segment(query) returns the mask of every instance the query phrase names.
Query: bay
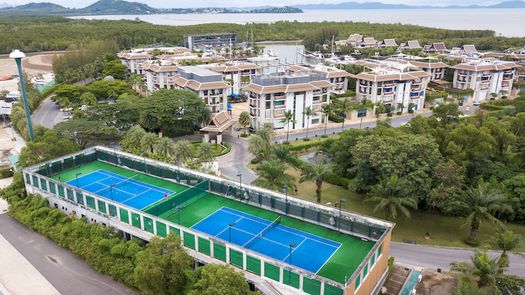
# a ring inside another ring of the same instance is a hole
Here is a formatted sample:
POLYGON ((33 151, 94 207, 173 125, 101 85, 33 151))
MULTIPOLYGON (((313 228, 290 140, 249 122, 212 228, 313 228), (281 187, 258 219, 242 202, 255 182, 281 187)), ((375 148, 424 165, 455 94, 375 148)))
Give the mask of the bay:
POLYGON ((212 23, 230 23, 243 24, 251 22, 258 23, 270 23, 280 21, 316 22, 325 21, 334 21, 341 22, 345 21, 379 23, 398 23, 450 29, 466 29, 471 30, 484 29, 493 30, 499 35, 510 37, 525 37, 525 9, 511 9, 396 9, 342 10, 307 10, 299 14, 162 14, 140 15, 101 15, 77 16, 72 18, 97 19, 126 19, 133 20, 137 18, 143 21, 161 25, 190 25, 212 23))

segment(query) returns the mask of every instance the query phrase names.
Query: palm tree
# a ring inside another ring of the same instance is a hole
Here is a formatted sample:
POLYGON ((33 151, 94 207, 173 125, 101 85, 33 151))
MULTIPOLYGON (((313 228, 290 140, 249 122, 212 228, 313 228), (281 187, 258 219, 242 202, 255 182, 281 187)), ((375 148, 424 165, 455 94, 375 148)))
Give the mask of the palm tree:
POLYGON ((321 111, 323 114, 325 122, 324 133, 325 137, 327 134, 327 127, 329 115, 331 114, 332 110, 332 105, 330 104, 326 104, 322 105, 321 111))
POLYGON ((141 142, 141 148, 145 151, 149 151, 150 154, 153 154, 155 150, 154 150, 157 145, 159 138, 155 133, 147 133, 142 137, 141 142))
POLYGON ((257 161, 260 161, 271 154, 271 146, 273 138, 275 134, 273 129, 273 125, 269 124, 264 124, 262 128, 259 130, 254 135, 250 137, 249 144, 249 150, 255 157, 257 161))
POLYGON ((334 166, 328 163, 311 164, 305 163, 301 169, 301 175, 300 182, 303 182, 309 180, 315 181, 316 187, 316 191, 317 203, 321 203, 321 199, 322 187, 323 183, 329 176, 333 174, 334 166))
POLYGON ((521 235, 516 234, 510 230, 500 230, 493 237, 491 241, 492 246, 502 251, 502 252, 498 261, 501 267, 509 267, 509 258, 507 252, 510 252, 517 248, 522 242, 522 238, 521 235))
POLYGON ((338 101, 340 102, 338 106, 338 111, 343 114, 342 129, 343 131, 344 129, 346 118, 348 113, 355 109, 355 105, 349 98, 345 98, 345 99, 338 101))
POLYGON ((455 291, 454 290, 454 295, 489 295, 494 294, 487 288, 480 288, 477 284, 472 278, 467 276, 468 277, 463 277, 461 278, 457 287, 455 291))
POLYGON ((491 259, 486 251, 482 252, 476 251, 471 258, 471 263, 467 263, 463 262, 460 263, 456 262, 451 263, 451 270, 460 272, 475 276, 478 278, 478 287, 496 288, 496 280, 499 275, 503 274, 505 269, 500 266, 498 262, 498 258, 491 259))
POLYGON ((172 140, 168 137, 162 137, 157 143, 156 150, 159 155, 164 158, 169 158, 173 156, 174 154, 174 146, 172 140))
POLYGON ((366 199, 367 202, 377 203, 373 211, 384 210, 387 219, 396 219, 399 210, 407 217, 410 217, 410 213, 409 209, 417 209, 417 199, 411 196, 406 193, 407 183, 396 175, 393 175, 387 178, 384 178, 377 184, 373 187, 369 198, 366 199))
POLYGON ((89 92, 84 92, 80 97, 80 101, 82 105, 85 105, 90 106, 95 105, 97 101, 96 97, 93 93, 89 92))
POLYGON ((214 146, 212 143, 204 142, 206 143, 201 143, 198 149, 197 155, 198 159, 202 162, 209 162, 213 161, 215 157, 214 146))
POLYGON ((508 205, 506 196, 498 190, 490 188, 488 184, 482 181, 475 187, 469 187, 465 189, 463 194, 458 195, 455 200, 449 203, 446 208, 449 211, 459 211, 467 213, 466 223, 470 225, 470 233, 469 237, 471 241, 476 241, 480 225, 482 221, 489 221, 497 224, 502 225, 500 221, 495 216, 496 213, 501 212, 512 212, 512 208, 508 205))
POLYGON ((257 167, 256 172, 258 176, 254 182, 255 185, 273 190, 279 191, 283 191, 286 186, 289 189, 295 189, 295 178, 285 172, 287 166, 280 161, 276 159, 271 159, 263 162, 257 167))
POLYGON ((180 164, 185 162, 192 157, 192 148, 193 146, 191 142, 187 140, 180 140, 175 143, 174 148, 174 155, 177 160, 177 163, 180 164))
POLYGON ((306 138, 308 139, 309 128, 310 122, 310 117, 316 114, 312 109, 311 106, 309 106, 303 111, 303 116, 304 114, 307 118, 306 125, 307 128, 306 131, 306 138))
POLYGON ((296 121, 294 118, 294 114, 292 110, 286 110, 284 114, 284 116, 282 120, 281 118, 281 123, 283 123, 287 126, 286 141, 287 142, 289 142, 289 130, 290 126, 288 125, 295 123, 296 121))
POLYGON ((239 123, 243 128, 243 132, 245 136, 246 134, 246 127, 251 124, 251 117, 249 113, 250 112, 244 111, 240 113, 239 119, 239 123))
POLYGON ((134 125, 136 126, 133 126, 126 132, 121 141, 120 144, 123 150, 125 150, 129 152, 137 152, 140 150, 141 144, 142 139, 146 133, 146 131, 141 127, 138 125, 134 125))

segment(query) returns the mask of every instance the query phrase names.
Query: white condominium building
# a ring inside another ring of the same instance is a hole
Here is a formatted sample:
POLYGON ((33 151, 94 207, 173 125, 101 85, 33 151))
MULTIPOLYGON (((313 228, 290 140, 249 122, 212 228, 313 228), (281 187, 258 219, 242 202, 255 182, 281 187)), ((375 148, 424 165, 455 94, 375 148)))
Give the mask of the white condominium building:
POLYGON ((169 88, 169 84, 168 79, 176 75, 178 67, 170 62, 160 61, 156 61, 159 63, 147 63, 143 65, 144 74, 148 93, 150 94, 157 90, 169 88))
POLYGON ((341 94, 345 93, 348 89, 348 80, 351 74, 343 70, 339 69, 335 67, 327 66, 322 64, 318 64, 314 66, 310 65, 292 65, 286 70, 291 73, 299 73, 303 72, 308 73, 308 72, 313 73, 324 75, 325 79, 335 85, 331 92, 337 94, 341 94))
POLYGON ((430 80, 430 75, 422 70, 410 71, 410 66, 401 63, 393 62, 376 62, 376 66, 371 66, 374 62, 367 62, 370 70, 356 75, 356 99, 361 100, 366 99, 372 101, 374 104, 381 103, 391 110, 400 111, 416 110, 424 107, 425 97, 427 85, 430 80))
POLYGON ((144 74, 143 65, 151 59, 151 55, 147 53, 143 52, 125 52, 123 53, 119 53, 118 56, 121 61, 127 68, 130 73, 135 74, 140 74, 138 75, 144 74))
POLYGON ((472 89, 474 92, 472 96, 472 103, 477 104, 489 99, 494 96, 500 97, 504 95, 509 95, 511 92, 516 69, 518 67, 517 63, 497 60, 481 59, 476 59, 451 67, 455 69, 453 83, 453 88, 464 89, 472 89))
POLYGON ((242 88, 250 83, 255 75, 260 74, 261 67, 253 63, 237 61, 233 61, 222 64, 212 64, 205 67, 210 70, 222 74, 223 80, 227 82, 231 87, 228 91, 228 95, 236 95, 241 94, 242 88))
POLYGON ((250 113, 252 117, 252 127, 257 130, 267 123, 273 124, 275 129, 286 128, 293 130, 304 129, 308 127, 314 127, 325 122, 326 118, 322 115, 321 110, 322 104, 328 104, 330 95, 334 85, 329 82, 324 75, 316 73, 298 73, 296 74, 278 74, 259 76, 255 76, 252 82, 244 88, 249 98, 249 103, 250 113), (293 122, 286 124, 282 121, 286 111, 290 110, 293 114, 293 122), (305 115, 305 111, 309 106, 315 114, 309 116, 305 115))
POLYGON ((194 92, 204 100, 204 102, 209 108, 213 115, 222 111, 226 111, 227 105, 227 94, 230 87, 223 79, 222 74, 197 66, 184 66, 178 68, 178 74, 170 78, 169 81, 170 88, 186 90, 194 92))

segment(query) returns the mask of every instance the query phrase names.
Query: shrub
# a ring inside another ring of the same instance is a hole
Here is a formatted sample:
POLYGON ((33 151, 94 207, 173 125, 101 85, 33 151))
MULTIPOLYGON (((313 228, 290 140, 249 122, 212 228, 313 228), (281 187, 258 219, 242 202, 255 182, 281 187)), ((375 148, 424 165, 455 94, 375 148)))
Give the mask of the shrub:
POLYGON ((324 141, 315 141, 311 142, 307 142, 296 144, 291 144, 289 145, 290 151, 302 151, 307 150, 314 147, 321 146, 323 142, 324 141))
POLYGON ((477 239, 471 239, 470 237, 466 237, 464 240, 465 244, 466 244, 473 247, 478 247, 480 245, 480 241, 477 239))
POLYGON ((338 123, 342 123, 344 120, 345 119, 341 116, 334 114, 330 114, 328 119, 333 122, 338 123))
POLYGON ((332 174, 324 180, 328 183, 346 188, 348 188, 351 182, 351 180, 345 177, 336 174, 332 174))
POLYGON ((8 167, 0 169, 0 179, 8 178, 13 176, 13 172, 10 167, 8 167))

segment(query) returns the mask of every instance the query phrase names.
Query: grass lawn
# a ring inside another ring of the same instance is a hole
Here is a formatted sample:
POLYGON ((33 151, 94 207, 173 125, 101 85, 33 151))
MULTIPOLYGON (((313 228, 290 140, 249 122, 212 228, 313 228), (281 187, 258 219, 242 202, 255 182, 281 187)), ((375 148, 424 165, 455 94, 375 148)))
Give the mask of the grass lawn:
MULTIPOLYGON (((412 240, 419 244, 469 248, 462 240, 469 234, 469 227, 464 224, 464 218, 445 216, 426 212, 412 211, 412 216, 410 219, 400 216, 394 221, 396 225, 393 232, 392 240, 401 242, 407 240, 412 240), (431 233, 431 239, 425 239, 425 232, 431 233)), ((374 204, 363 202, 365 196, 325 182, 323 186, 322 202, 333 204, 343 197, 347 200, 343 207, 344 209, 384 219, 386 217, 380 211, 373 213, 374 204)), ((311 181, 301 183, 297 183, 297 190, 296 196, 314 202, 316 201, 315 188, 315 183, 311 181)), ((498 228, 490 223, 483 223, 480 229, 479 238, 482 243, 481 247, 489 247, 488 242, 492 234, 498 228)), ((525 225, 509 224, 506 226, 514 232, 525 236, 525 225)), ((298 180, 301 173, 290 167, 287 172, 298 180)), ((525 245, 522 245, 518 250, 525 253, 525 245)))
MULTIPOLYGON (((224 142, 224 146, 217 144, 213 144, 213 156, 216 157, 223 155, 227 153, 231 150, 231 146, 229 144, 225 143, 224 142)), ((193 157, 197 158, 199 153, 199 149, 202 143, 202 142, 198 141, 200 142, 192 142, 192 148, 191 152, 193 156, 193 157)))

